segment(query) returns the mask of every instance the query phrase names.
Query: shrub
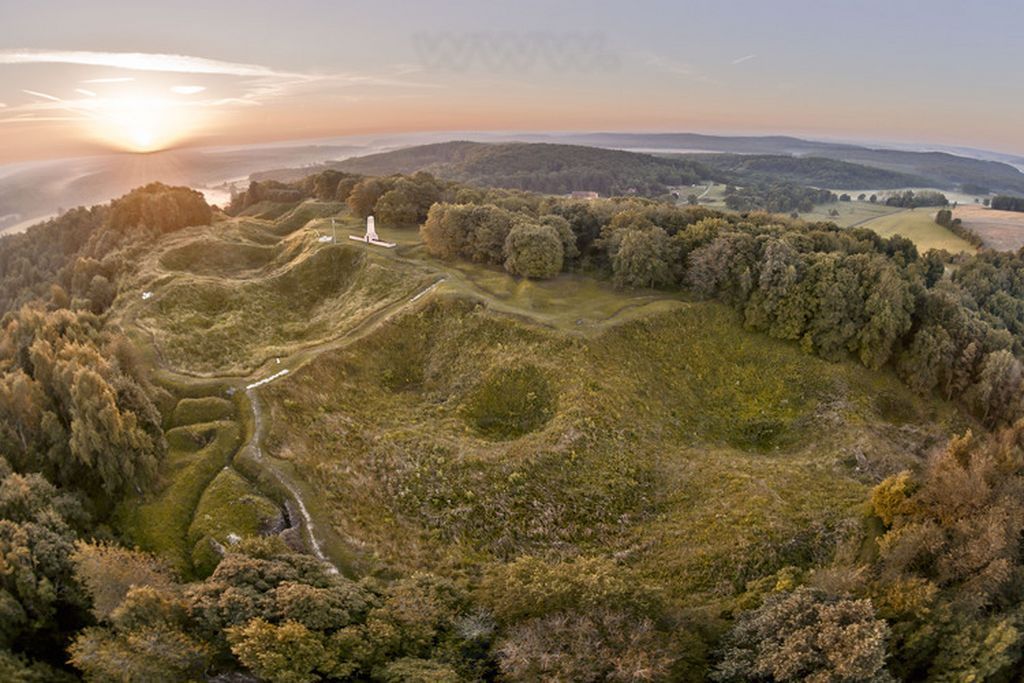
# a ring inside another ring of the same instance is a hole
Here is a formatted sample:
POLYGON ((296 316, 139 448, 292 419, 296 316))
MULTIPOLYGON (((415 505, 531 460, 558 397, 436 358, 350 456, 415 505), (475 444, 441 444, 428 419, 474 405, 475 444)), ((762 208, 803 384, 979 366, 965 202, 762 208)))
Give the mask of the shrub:
POLYGON ((845 682, 886 682, 894 680, 885 668, 886 646, 889 630, 886 622, 876 618, 871 600, 834 599, 807 588, 799 588, 790 593, 772 595, 758 608, 742 614, 726 638, 721 660, 712 679, 719 681, 747 681, 751 680, 845 682))

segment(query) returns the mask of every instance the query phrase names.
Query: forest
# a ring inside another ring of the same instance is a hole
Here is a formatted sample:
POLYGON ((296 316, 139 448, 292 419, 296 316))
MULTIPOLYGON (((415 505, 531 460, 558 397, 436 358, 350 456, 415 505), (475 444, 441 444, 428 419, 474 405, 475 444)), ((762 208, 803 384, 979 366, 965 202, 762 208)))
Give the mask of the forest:
POLYGON ((422 170, 445 179, 482 186, 497 187, 563 195, 576 190, 594 191, 605 196, 631 194, 653 196, 664 195, 673 187, 695 184, 702 180, 720 177, 717 173, 697 161, 656 157, 651 155, 581 146, 547 144, 448 142, 349 159, 332 165, 337 170, 370 175, 407 174, 422 170))
POLYGON ((111 517, 116 503, 130 493, 150 490, 167 449, 161 412, 165 390, 151 381, 143 357, 107 314, 143 251, 163 235, 224 219, 191 190, 151 184, 103 207, 77 210, 0 243, 0 328, 0 679, 16 681, 86 680, 185 681, 245 670, 267 681, 676 680, 775 681, 1010 680, 1024 672, 1024 559, 1021 536, 1024 477, 1024 256, 983 250, 978 255, 920 254, 909 240, 755 211, 727 213, 633 197, 587 201, 467 185, 422 174, 375 177, 327 170, 295 183, 259 181, 234 198, 227 214, 309 198, 344 202, 355 216, 375 215, 383 225, 418 225, 426 250, 438 259, 479 263, 526 279, 549 279, 567 271, 605 280, 625 289, 678 291, 695 300, 716 299, 730 306, 750 330, 797 345, 808 354, 894 373, 918 394, 957 403, 973 425, 911 470, 878 481, 864 501, 864 527, 852 530, 827 562, 807 562, 751 583, 734 611, 709 617, 679 614, 654 587, 609 559, 581 558, 551 564, 526 555, 482 576, 344 577, 271 538, 250 538, 228 549, 208 577, 178 576, 159 559, 126 545, 111 517))
POLYGON ((785 182, 808 186, 834 188, 864 188, 893 189, 928 185, 929 181, 919 176, 823 157, 755 154, 714 154, 709 153, 685 156, 732 178, 734 183, 770 183, 785 182))

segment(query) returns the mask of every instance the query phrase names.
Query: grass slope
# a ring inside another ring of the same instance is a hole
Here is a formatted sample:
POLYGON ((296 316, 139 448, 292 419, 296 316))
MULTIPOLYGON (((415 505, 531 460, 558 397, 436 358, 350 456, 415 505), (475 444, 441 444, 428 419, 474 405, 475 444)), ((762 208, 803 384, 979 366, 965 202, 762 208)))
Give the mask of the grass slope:
POLYGON ((151 299, 132 302, 131 316, 149 330, 164 362, 178 370, 199 374, 240 374, 250 371, 270 358, 287 355, 300 346, 322 342, 340 335, 344 330, 415 294, 437 277, 426 268, 410 265, 400 267, 365 247, 343 242, 335 245, 318 242, 313 227, 329 230, 329 223, 318 219, 339 209, 337 204, 309 201, 291 209, 272 222, 245 218, 219 224, 219 231, 193 230, 160 243, 137 289, 154 292, 151 299))
POLYGON ((933 249, 944 249, 952 253, 964 252, 973 253, 977 250, 973 246, 944 227, 935 223, 936 210, 922 208, 914 210, 905 210, 865 222, 862 226, 873 230, 885 238, 898 234, 912 240, 921 252, 933 249))
MULTIPOLYGON (((424 254, 413 232, 395 232, 396 250, 321 244, 328 207, 308 202, 264 218, 249 216, 167 237, 156 246, 134 287, 155 294, 146 300, 126 290, 117 303, 123 323, 141 322, 164 361, 189 372, 246 373, 277 353, 292 374, 257 390, 265 433, 258 456, 238 447, 253 427, 245 396, 222 400, 224 386, 163 372, 169 389, 182 400, 166 405, 170 450, 160 491, 122 507, 119 525, 135 543, 168 556, 182 572, 208 572, 229 536, 256 533, 274 520, 282 486, 299 490, 319 526, 331 526, 326 552, 346 568, 353 557, 379 568, 473 573, 526 554, 557 558, 595 555, 615 558, 663 584, 677 604, 694 607, 734 596, 747 582, 789 564, 806 565, 830 551, 845 528, 859 523, 858 504, 876 479, 918 462, 922 453, 960 425, 948 406, 920 400, 888 374, 870 372, 853 363, 829 363, 802 353, 797 347, 745 331, 732 309, 675 295, 615 290, 605 284, 569 275, 541 283, 514 279, 496 268, 438 263, 424 254), (420 299, 411 298, 443 275, 445 281, 420 299)), ((359 225, 343 215, 339 232, 342 238, 359 225)), ((229 379, 238 388, 253 378, 229 379)))
POLYGON ((737 590, 748 580, 790 564, 805 564, 831 547, 843 525, 854 524, 869 481, 908 465, 948 429, 917 430, 907 423, 950 420, 943 407, 916 399, 892 377, 809 357, 792 346, 743 331, 733 312, 717 304, 691 303, 581 335, 570 335, 493 312, 470 300, 450 295, 393 321, 349 348, 323 355, 289 379, 264 390, 268 425, 267 454, 291 463, 309 481, 337 531, 355 545, 371 548, 390 566, 472 571, 525 554, 564 557, 586 554, 613 555, 660 579, 680 603, 737 590))

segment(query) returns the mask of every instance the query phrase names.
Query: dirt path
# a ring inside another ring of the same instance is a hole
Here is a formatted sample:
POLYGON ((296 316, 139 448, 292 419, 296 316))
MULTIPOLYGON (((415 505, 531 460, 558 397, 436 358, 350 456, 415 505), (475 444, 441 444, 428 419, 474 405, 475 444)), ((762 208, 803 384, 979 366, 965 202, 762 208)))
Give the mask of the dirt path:
MULTIPOLYGON (((345 347, 365 337, 394 316, 404 312, 437 288, 446 278, 442 277, 409 299, 398 302, 367 318, 335 339, 298 350, 289 357, 280 359, 271 367, 280 369, 268 376, 256 378, 255 373, 241 379, 237 376, 205 377, 200 381, 223 380, 245 393, 251 410, 252 429, 248 440, 232 458, 232 465, 241 460, 258 468, 260 475, 272 481, 277 488, 286 493, 291 503, 289 511, 301 528, 304 542, 311 554, 329 565, 333 571, 353 575, 357 563, 354 557, 330 551, 325 540, 332 532, 328 523, 322 524, 315 519, 301 486, 294 476, 262 450, 263 416, 258 389, 269 384, 286 380, 298 370, 324 353, 345 347)), ((169 371, 165 367, 164 372, 176 375, 179 381, 200 380, 169 371)))

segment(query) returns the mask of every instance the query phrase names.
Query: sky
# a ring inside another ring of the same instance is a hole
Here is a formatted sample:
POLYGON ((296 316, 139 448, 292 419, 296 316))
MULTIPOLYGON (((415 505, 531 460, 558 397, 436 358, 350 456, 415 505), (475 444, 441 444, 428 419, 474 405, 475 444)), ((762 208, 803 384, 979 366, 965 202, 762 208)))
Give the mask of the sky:
POLYGON ((290 0, 275 1, 0 0, 0 163, 88 154, 111 149, 144 152, 178 146, 232 145, 353 135, 430 131, 660 131, 738 134, 791 134, 819 139, 959 145, 1024 155, 1024 91, 1019 86, 1020 49, 1024 41, 1024 7, 1016 0, 843 0, 592 1, 520 0, 515 2, 290 0))

